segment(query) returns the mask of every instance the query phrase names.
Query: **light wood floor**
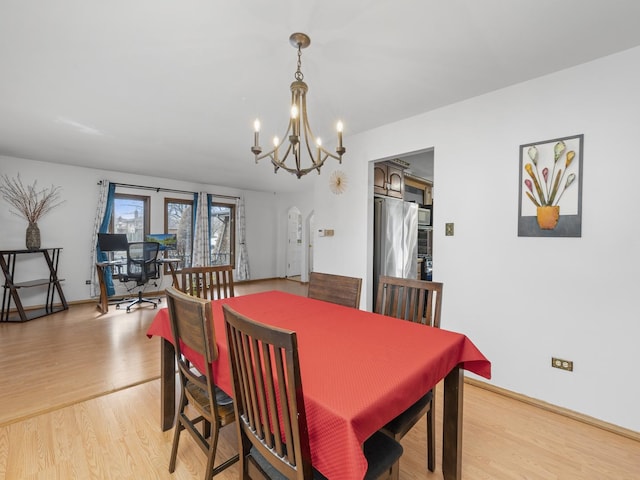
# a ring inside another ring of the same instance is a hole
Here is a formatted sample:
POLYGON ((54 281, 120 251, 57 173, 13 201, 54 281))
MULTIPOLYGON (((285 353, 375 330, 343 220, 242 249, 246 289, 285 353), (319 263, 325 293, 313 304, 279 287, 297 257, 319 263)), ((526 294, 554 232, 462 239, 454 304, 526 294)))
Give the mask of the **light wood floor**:
MULTIPOLYGON (((128 314, 112 307, 107 315, 99 315, 93 304, 71 306, 69 311, 20 324, 0 324, 0 479, 202 479, 205 467, 204 456, 187 434, 181 440, 176 472, 172 475, 167 470, 173 432, 161 432, 159 425, 159 338, 146 338, 145 332, 156 311, 147 307, 128 314)), ((468 480, 534 479, 591 480, 640 478, 640 443, 468 384, 464 388, 463 479, 468 480)), ((401 479, 442 479, 439 461, 441 441, 437 445, 438 462, 435 474, 425 472, 425 423, 420 422, 402 441, 405 450, 401 463, 401 479)), ((305 295, 306 287, 294 281, 278 280, 246 284, 237 288, 237 294, 273 289, 281 289, 305 295)), ((219 459, 233 455, 236 447, 235 429, 231 426, 222 435, 219 459)), ((239 478, 235 465, 215 478, 222 480, 239 478)), ((441 433, 441 415, 438 407, 438 437, 441 433)))

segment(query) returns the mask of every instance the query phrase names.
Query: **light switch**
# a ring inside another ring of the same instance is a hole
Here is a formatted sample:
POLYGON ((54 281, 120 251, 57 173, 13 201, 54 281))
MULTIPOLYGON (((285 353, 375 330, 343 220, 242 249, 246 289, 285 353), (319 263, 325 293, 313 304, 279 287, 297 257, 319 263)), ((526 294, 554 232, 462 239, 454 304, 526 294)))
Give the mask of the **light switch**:
POLYGON ((445 236, 453 236, 454 234, 454 223, 446 223, 445 226, 445 236))

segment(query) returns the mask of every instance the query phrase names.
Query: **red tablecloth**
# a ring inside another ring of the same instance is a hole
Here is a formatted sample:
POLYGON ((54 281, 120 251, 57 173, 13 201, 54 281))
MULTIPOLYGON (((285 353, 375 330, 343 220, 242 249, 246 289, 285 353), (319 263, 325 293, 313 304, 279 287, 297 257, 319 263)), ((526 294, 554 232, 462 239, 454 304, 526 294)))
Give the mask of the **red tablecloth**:
MULTIPOLYGON (((214 367, 216 383, 230 395, 232 390, 222 304, 227 303, 235 310, 257 321, 296 331, 313 464, 319 471, 332 480, 362 478, 367 467, 360 447, 367 438, 425 394, 459 364, 465 369, 487 378, 491 375, 491 364, 466 336, 380 315, 277 291, 273 291, 220 300, 212 302, 215 334, 220 356, 214 367)), ((173 343, 167 309, 161 309, 146 333, 161 336, 173 343)), ((203 360, 190 357, 196 365, 203 360)))

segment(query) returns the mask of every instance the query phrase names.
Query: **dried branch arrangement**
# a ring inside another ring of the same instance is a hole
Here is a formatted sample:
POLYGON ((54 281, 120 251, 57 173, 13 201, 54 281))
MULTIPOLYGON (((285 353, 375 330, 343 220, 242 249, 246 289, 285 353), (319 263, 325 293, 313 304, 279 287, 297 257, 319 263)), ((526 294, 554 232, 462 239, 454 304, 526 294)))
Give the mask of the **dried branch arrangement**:
POLYGON ((44 215, 64 202, 60 200, 60 192, 61 188, 57 186, 53 186, 39 190, 37 188, 37 180, 31 185, 24 186, 19 174, 16 178, 10 178, 6 175, 2 175, 0 185, 0 195, 12 206, 14 210, 9 210, 14 214, 23 217, 30 223, 36 223, 44 215))

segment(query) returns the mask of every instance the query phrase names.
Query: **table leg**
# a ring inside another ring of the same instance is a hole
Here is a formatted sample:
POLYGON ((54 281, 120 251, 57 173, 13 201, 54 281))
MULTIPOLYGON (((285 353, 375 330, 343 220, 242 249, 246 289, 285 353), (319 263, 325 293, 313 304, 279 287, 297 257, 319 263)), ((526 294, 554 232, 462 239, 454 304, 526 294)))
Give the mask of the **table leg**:
POLYGON ((97 307, 103 315, 108 312, 108 303, 107 290, 106 285, 104 279, 105 267, 102 265, 96 264, 97 275, 99 284, 100 292, 100 296, 99 301, 97 307))
POLYGON ((445 480, 461 480, 462 443, 463 409, 463 391, 464 385, 463 380, 464 376, 461 367, 456 365, 445 378, 444 385, 443 428, 443 442, 442 463, 443 475, 445 480))
POLYGON ((166 431, 172 428, 174 423, 175 415, 175 350, 173 344, 164 338, 161 338, 161 425, 162 431, 166 431))

